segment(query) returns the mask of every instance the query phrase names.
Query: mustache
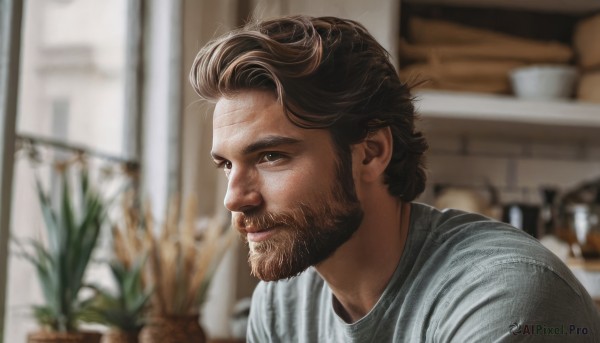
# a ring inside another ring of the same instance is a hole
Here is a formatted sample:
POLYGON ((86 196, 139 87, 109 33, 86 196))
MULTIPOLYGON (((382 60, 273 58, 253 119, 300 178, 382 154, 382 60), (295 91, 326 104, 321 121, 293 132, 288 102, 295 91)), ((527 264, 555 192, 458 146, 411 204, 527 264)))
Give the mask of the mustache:
POLYGON ((296 207, 296 209, 284 212, 245 213, 239 213, 234 220, 235 227, 240 231, 242 231, 248 227, 252 227, 261 230, 265 230, 277 226, 296 226, 300 223, 307 224, 305 212, 303 206, 296 207))

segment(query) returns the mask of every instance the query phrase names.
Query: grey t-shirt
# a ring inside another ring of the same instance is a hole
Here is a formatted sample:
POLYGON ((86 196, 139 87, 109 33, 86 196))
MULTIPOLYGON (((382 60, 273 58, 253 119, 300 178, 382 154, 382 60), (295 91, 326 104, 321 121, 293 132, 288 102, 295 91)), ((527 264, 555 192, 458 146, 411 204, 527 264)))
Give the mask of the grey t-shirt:
POLYGON ((248 330, 248 342, 519 342, 600 342, 600 317, 589 295, 563 263, 536 240, 521 231, 479 215, 452 210, 440 211, 426 205, 412 203, 410 229, 402 257, 393 276, 379 300, 369 313, 355 323, 347 323, 336 314, 333 304, 334 298, 330 289, 314 268, 310 268, 298 277, 278 282, 260 283, 254 292, 248 330))

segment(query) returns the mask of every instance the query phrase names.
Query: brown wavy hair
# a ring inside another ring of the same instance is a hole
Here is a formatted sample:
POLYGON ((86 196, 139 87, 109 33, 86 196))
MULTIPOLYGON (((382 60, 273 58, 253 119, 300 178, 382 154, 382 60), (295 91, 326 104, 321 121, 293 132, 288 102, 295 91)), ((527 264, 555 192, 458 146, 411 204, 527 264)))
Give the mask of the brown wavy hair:
POLYGON ((390 127, 393 137, 393 155, 385 171, 384 181, 387 185, 390 193, 404 201, 412 201, 424 190, 426 179, 424 164, 424 153, 428 146, 423 135, 415 129, 415 111, 409 85, 401 82, 395 69, 389 59, 389 53, 376 41, 359 22, 332 17, 289 16, 276 19, 254 22, 214 40, 201 49, 193 64, 190 75, 190 82, 201 98, 212 101, 244 90, 253 89, 273 91, 290 121, 301 128, 330 130, 341 161, 345 163, 350 159, 350 146, 364 140, 368 134, 385 127, 390 127))

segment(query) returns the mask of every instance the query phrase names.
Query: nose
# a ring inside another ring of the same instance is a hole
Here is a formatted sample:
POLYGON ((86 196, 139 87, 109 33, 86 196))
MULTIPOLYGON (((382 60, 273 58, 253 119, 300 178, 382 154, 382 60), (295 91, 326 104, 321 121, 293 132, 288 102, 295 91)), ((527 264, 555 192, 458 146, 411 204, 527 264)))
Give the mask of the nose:
POLYGON ((244 212, 259 206, 262 202, 262 197, 258 189, 256 179, 247 173, 243 173, 240 171, 232 170, 229 175, 227 191, 224 200, 224 205, 230 212, 244 212))

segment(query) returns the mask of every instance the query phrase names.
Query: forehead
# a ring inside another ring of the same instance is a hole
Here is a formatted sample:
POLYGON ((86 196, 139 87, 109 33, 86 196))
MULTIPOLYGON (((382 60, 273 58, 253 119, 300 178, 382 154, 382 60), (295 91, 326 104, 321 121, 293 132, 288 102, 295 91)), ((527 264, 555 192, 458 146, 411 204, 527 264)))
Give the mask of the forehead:
POLYGON ((274 94, 270 92, 253 90, 238 93, 233 96, 220 99, 216 104, 213 117, 213 139, 212 154, 226 158, 233 158, 249 147, 260 141, 272 141, 275 136, 279 142, 293 140, 299 142, 300 146, 310 150, 319 150, 323 153, 330 149, 323 149, 324 145, 328 146, 331 144, 329 131, 321 129, 304 129, 293 124, 285 115, 282 105, 278 103, 274 94))
POLYGON ((232 150, 241 149, 262 138, 272 136, 281 136, 301 140, 310 130, 302 129, 292 124, 285 115, 282 106, 277 102, 276 98, 272 93, 263 91, 245 91, 226 98, 221 98, 216 104, 213 117, 213 153, 221 156, 230 154, 232 150))

